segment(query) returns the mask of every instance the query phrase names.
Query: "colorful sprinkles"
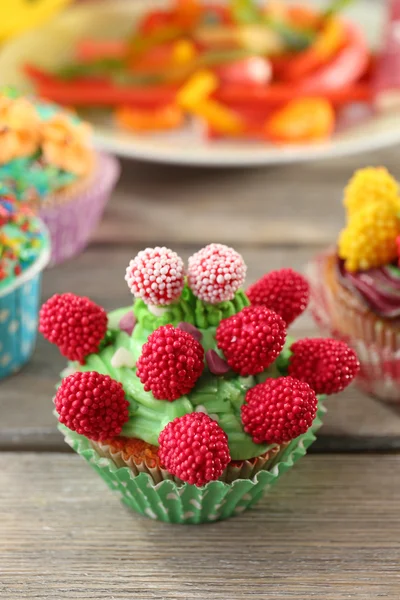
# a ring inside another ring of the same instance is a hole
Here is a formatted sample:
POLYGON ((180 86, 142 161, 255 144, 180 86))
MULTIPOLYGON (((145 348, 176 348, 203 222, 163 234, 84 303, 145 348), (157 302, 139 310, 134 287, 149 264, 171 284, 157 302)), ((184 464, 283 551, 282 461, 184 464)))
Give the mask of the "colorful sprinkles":
POLYGON ((0 197, 0 286, 16 277, 33 264, 41 250, 43 243, 43 235, 39 228, 38 222, 34 219, 32 213, 26 206, 19 203, 13 198, 9 197, 0 197))

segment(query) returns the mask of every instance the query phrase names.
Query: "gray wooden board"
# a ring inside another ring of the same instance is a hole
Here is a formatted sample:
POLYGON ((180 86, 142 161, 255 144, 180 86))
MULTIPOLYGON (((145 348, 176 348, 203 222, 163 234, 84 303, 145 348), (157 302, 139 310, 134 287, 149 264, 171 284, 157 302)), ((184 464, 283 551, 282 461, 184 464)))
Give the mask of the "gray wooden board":
POLYGON ((369 600, 381 598, 398 600, 400 593, 399 561, 400 514, 398 509, 400 456, 357 455, 344 457, 340 455, 308 456, 301 460, 254 509, 228 521, 200 526, 169 525, 147 519, 128 511, 83 460, 74 455, 50 454, 0 453, 0 597, 9 600, 39 599, 44 600, 84 599, 89 600, 260 600, 369 600))

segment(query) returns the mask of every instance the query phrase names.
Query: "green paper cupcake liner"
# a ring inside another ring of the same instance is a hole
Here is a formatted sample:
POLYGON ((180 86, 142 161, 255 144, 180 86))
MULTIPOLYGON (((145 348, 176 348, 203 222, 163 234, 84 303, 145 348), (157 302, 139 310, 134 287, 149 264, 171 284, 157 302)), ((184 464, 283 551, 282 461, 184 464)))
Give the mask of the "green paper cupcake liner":
POLYGON ((268 470, 261 470, 252 479, 237 479, 230 483, 214 481, 201 488, 184 483, 179 484, 171 480, 164 480, 156 484, 148 473, 136 475, 127 467, 117 467, 111 459, 103 457, 94 449, 88 439, 59 424, 59 429, 65 437, 65 441, 81 456, 82 456, 103 479, 110 488, 119 494, 123 503, 131 509, 149 518, 171 523, 188 524, 199 524, 223 520, 241 513, 256 504, 278 479, 298 461, 306 453, 307 449, 316 439, 316 433, 322 424, 322 416, 327 411, 319 399, 319 409, 313 424, 309 431, 294 440, 276 454, 272 462, 267 463, 268 470))

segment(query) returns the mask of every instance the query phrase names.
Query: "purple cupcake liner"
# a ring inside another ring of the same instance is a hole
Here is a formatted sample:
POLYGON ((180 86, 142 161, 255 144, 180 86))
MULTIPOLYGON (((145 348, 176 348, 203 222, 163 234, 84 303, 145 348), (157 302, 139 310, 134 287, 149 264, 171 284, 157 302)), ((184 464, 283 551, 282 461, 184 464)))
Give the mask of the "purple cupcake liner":
POLYGON ((112 156, 105 154, 97 154, 97 163, 91 182, 85 187, 58 202, 40 209, 39 215, 46 225, 50 233, 52 249, 50 263, 50 267, 59 264, 79 254, 87 245, 92 234, 101 218, 110 195, 118 179, 120 172, 119 162, 112 156))

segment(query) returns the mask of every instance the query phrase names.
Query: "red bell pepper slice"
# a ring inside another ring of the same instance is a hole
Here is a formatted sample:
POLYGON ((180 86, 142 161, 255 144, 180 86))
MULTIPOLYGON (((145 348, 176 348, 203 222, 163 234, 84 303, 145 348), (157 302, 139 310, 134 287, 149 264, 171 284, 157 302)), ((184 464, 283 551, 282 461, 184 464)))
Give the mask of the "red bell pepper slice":
POLYGON ((167 10, 154 10, 145 15, 139 24, 138 29, 138 33, 144 35, 152 34, 159 29, 172 26, 175 24, 175 18, 176 16, 175 11, 167 10))
POLYGON ((346 23, 347 34, 347 43, 331 61, 326 65, 317 70, 311 75, 302 80, 299 84, 302 90, 314 93, 314 89, 336 90, 347 86, 357 81, 361 78, 368 67, 370 53, 364 35, 358 27, 350 23, 346 23))
POLYGON ((261 86, 245 87, 235 84, 228 84, 220 87, 214 94, 215 99, 232 107, 267 107, 272 108, 281 106, 293 99, 314 96, 319 96, 327 99, 335 106, 339 106, 351 102, 370 102, 373 98, 373 91, 370 85, 362 84, 356 84, 341 88, 328 90, 316 87, 311 91, 307 90, 287 84, 275 84, 263 87, 261 86))
POLYGON ((32 81, 36 84, 50 82, 53 80, 53 76, 49 73, 42 69, 32 64, 28 63, 24 65, 23 70, 26 76, 32 81))
POLYGON ((340 51, 347 43, 347 30, 344 23, 338 19, 330 19, 323 23, 314 41, 309 47, 293 56, 286 69, 282 74, 284 81, 300 82, 319 69, 325 66, 335 59, 340 51))
MULTIPOLYGON (((67 82, 58 79, 35 68, 33 79, 37 86, 38 95, 58 103, 75 106, 89 106, 98 107, 124 105, 142 107, 154 107, 174 103, 178 87, 169 85, 137 86, 122 86, 104 79, 92 79, 82 78, 67 82)), ((28 69, 32 76, 32 71, 28 69)))
POLYGON ((123 41, 113 40, 82 39, 84 40, 79 41, 76 47, 75 52, 76 58, 80 61, 88 62, 93 60, 105 58, 124 58, 127 53, 127 44, 123 41))

